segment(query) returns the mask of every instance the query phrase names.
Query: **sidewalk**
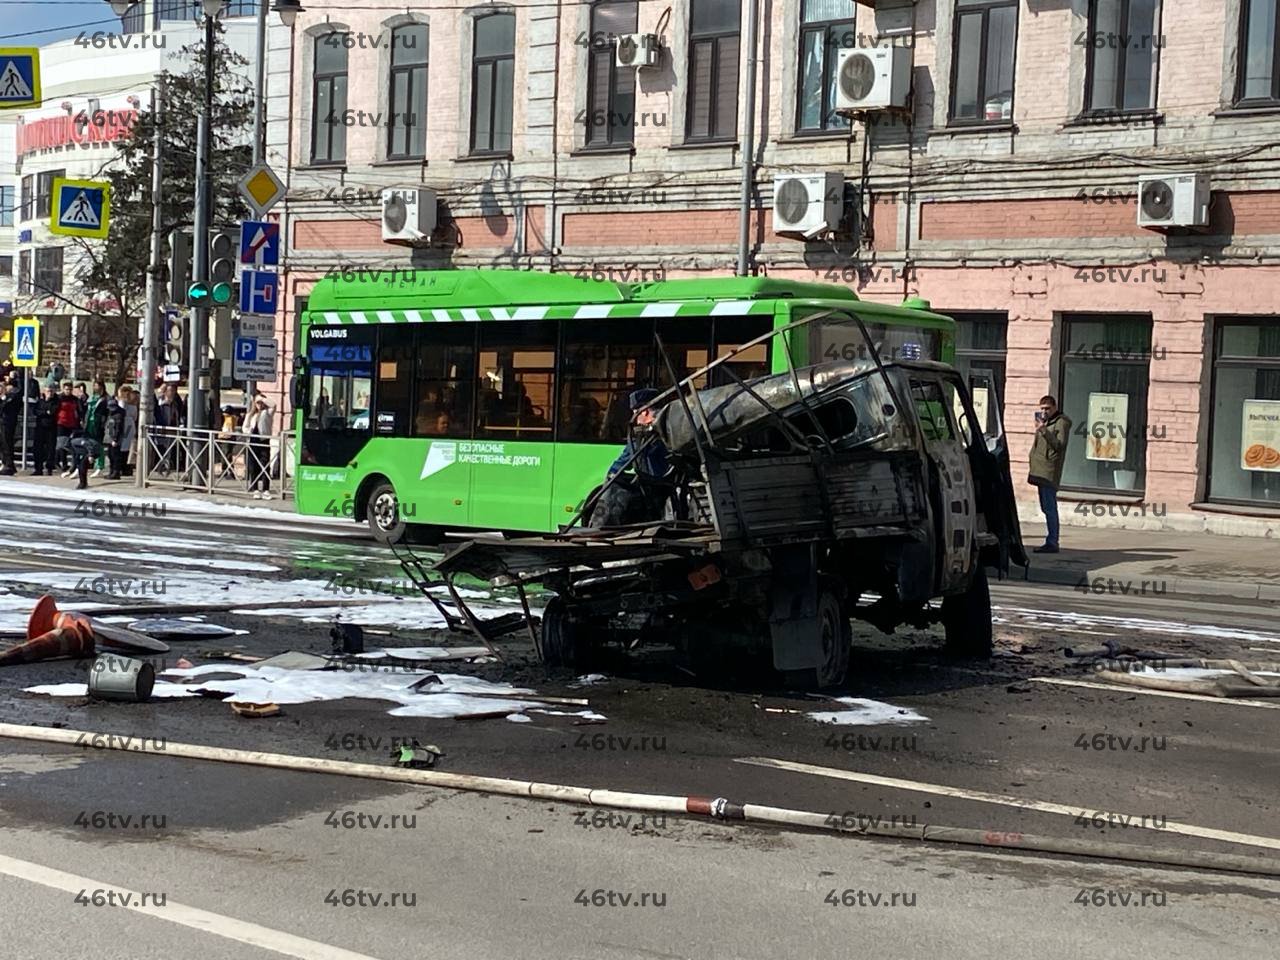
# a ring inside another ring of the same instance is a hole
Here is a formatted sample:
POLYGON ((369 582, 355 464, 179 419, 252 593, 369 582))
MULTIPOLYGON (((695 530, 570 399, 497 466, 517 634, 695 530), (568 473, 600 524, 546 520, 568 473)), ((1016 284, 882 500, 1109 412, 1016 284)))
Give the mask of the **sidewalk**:
MULTIPOLYGON (((1222 596, 1280 603, 1280 544, 1270 538, 1063 525, 1060 554, 1032 554, 1031 550, 1045 541, 1044 523, 1021 522, 1022 535, 1031 563, 1028 579, 1034 582, 1068 584, 1100 594, 1141 596, 1145 595, 1222 596)), ((1020 579, 1022 570, 1014 565, 1010 578, 1020 579)))
MULTIPOLYGON (((1022 534, 1031 562, 1028 581, 1067 585, 1115 595, 1223 596, 1280 603, 1280 544, 1270 538, 1072 525, 1062 527, 1062 552, 1055 555, 1031 554, 1031 549, 1044 541, 1044 524, 1022 521, 1022 534)), ((270 513, 281 519, 297 517, 298 521, 353 527, 351 520, 326 517, 298 517, 292 500, 257 501, 236 496, 210 496, 201 491, 182 491, 169 486, 135 487, 131 478, 121 481, 91 480, 87 491, 75 490, 75 478, 0 477, 0 504, 9 496, 83 500, 92 511, 95 501, 124 503, 163 503, 177 512, 254 514, 270 513)), ((1022 579, 1022 567, 1012 567, 1011 579, 1022 579)))

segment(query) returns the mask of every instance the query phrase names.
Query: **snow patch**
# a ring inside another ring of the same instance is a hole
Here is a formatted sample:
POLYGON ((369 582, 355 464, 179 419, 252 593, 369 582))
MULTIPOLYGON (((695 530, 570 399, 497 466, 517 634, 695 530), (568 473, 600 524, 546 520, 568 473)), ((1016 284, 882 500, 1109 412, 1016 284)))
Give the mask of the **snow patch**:
POLYGON ((885 725, 929 722, 929 718, 910 708, 897 706, 886 702, 854 697, 840 697, 833 700, 849 708, 844 710, 808 712, 807 716, 819 722, 845 726, 868 725, 885 725))

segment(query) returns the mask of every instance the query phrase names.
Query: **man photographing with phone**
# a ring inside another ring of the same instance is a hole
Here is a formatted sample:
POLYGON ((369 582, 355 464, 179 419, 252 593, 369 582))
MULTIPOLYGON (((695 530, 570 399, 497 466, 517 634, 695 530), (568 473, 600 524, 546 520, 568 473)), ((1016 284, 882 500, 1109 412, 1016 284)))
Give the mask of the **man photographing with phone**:
POLYGON ((1059 410, 1055 396, 1045 395, 1040 400, 1035 417, 1037 425, 1029 461, 1029 483, 1038 487, 1040 508, 1045 517, 1047 528, 1046 543, 1034 549, 1035 553, 1059 553, 1059 521, 1057 491, 1060 484, 1065 456, 1070 434, 1071 421, 1059 410))

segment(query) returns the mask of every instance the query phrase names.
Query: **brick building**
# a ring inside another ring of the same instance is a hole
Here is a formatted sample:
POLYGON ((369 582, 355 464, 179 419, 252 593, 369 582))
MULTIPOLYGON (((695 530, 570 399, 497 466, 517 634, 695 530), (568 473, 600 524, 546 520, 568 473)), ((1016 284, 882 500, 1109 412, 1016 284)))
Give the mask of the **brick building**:
MULTIPOLYGON (((1225 0, 1172 6, 1155 0, 782 0, 760 8, 753 179, 752 269, 774 276, 848 283, 865 299, 895 301, 917 294, 960 321, 959 364, 995 383, 1004 400, 1016 476, 1024 476, 1037 398, 1053 391, 1077 425, 1065 474, 1065 520, 1275 535, 1280 529, 1280 449, 1280 321, 1266 291, 1280 291, 1280 162, 1280 60, 1275 0, 1225 0), (829 234, 807 241, 775 233, 772 184, 779 175, 841 173, 854 215, 829 234), (905 109, 859 111, 852 123, 834 109, 841 51, 852 47, 908 63, 905 109), (1167 197, 1152 193, 1152 212, 1195 224, 1196 175, 1208 192, 1207 223, 1156 229, 1139 225, 1139 177, 1155 175, 1187 181, 1167 197)), ((736 258, 748 67, 749 1, 494 3, 462 7, 346 6, 309 0, 292 33, 271 33, 269 158, 288 167, 288 199, 278 208, 288 243, 282 361, 287 371, 295 317, 315 279, 334 268, 526 266, 634 279, 660 269, 669 277, 732 272, 736 258), (442 224, 426 246, 394 247, 381 240, 379 190, 418 185, 437 191, 442 224), (614 35, 657 34, 661 47, 655 66, 616 67, 614 35)))

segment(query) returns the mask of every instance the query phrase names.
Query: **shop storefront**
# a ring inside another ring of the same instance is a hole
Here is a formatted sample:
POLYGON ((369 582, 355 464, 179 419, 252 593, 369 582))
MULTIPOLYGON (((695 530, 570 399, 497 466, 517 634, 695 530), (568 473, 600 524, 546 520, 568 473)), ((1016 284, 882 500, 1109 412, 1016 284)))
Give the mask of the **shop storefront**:
POLYGON ((1220 317, 1214 325, 1212 377, 1212 412, 1207 498, 1212 502, 1280 508, 1280 317, 1220 317))

